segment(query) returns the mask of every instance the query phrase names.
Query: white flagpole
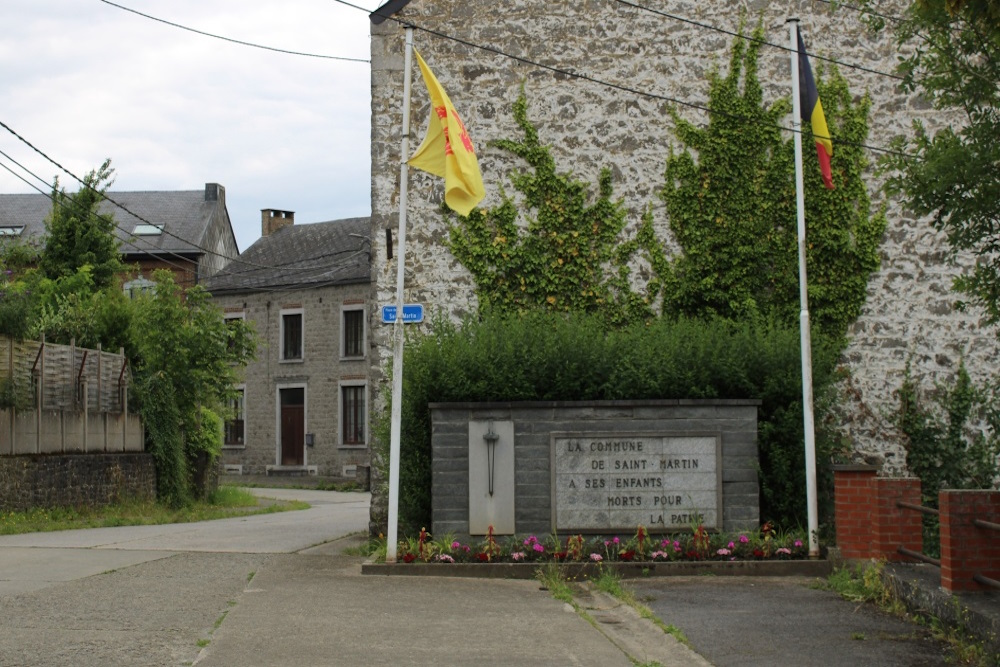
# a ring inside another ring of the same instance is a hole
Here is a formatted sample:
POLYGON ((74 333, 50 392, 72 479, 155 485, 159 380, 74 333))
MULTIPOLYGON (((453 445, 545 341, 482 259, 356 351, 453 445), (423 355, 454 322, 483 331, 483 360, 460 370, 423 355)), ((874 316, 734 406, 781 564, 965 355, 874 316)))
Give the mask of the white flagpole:
POLYGON ((819 558, 817 488, 811 352, 811 340, 808 304, 806 260, 806 235, 802 157, 801 111, 799 81, 798 38, 798 18, 792 18, 787 20, 790 32, 791 66, 795 163, 798 242, 800 306, 800 336, 806 478, 809 542, 809 554, 811 558, 819 558))
POLYGON ((399 220, 398 229, 396 317, 394 328, 394 350, 392 372, 393 386, 391 402, 391 425, 390 444, 387 542, 386 563, 395 563, 397 559, 399 482, 403 371, 404 323, 403 317, 404 299, 405 252, 408 188, 408 168, 410 117, 410 90, 413 38, 413 28, 408 26, 405 31, 404 76, 400 178, 399 220))

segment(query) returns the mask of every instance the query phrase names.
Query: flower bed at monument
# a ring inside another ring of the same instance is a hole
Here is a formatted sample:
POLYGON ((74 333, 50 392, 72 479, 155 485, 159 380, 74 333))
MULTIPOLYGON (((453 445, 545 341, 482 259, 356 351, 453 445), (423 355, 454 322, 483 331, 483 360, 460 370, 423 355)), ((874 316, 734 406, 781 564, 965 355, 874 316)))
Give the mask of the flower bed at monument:
POLYGON ((480 542, 464 543, 450 535, 436 540, 424 529, 417 537, 400 541, 397 550, 397 562, 438 564, 473 563, 600 563, 798 560, 808 558, 808 547, 804 534, 777 531, 767 522, 759 530, 730 534, 713 533, 701 526, 694 527, 690 533, 665 536, 653 536, 641 525, 632 536, 586 536, 579 534, 561 538, 554 535, 539 537, 535 535, 496 538, 492 531, 480 542))

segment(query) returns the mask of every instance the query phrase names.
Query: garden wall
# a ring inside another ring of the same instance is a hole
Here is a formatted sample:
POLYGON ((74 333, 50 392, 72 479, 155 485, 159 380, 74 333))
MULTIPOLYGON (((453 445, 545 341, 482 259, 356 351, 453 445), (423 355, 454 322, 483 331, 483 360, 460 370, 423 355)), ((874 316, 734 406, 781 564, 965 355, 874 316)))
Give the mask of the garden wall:
POLYGON ((100 506, 126 499, 155 500, 156 476, 152 455, 145 453, 93 453, 89 454, 69 454, 6 456, 0 458, 0 511, 23 511, 33 508, 100 506))
POLYGON ((521 402, 491 403, 432 403, 432 534, 464 536, 483 534, 493 525, 495 534, 601 532, 601 526, 633 530, 641 523, 654 533, 689 528, 692 521, 725 531, 755 529, 759 522, 757 400, 655 400, 641 401, 521 402))

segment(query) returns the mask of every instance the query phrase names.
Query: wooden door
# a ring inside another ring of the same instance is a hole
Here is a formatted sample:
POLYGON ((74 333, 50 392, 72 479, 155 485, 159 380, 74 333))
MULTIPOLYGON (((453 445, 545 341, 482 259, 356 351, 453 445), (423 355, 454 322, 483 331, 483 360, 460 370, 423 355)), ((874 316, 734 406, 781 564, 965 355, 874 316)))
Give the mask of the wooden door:
POLYGON ((304 389, 300 388, 280 389, 280 428, 281 466, 304 466, 305 415, 304 396, 304 389))

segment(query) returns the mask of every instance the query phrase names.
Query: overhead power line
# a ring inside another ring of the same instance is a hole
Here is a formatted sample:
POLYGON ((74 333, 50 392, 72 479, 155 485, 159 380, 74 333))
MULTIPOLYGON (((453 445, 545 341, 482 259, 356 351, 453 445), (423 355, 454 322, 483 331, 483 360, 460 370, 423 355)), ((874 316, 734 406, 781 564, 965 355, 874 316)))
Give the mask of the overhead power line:
MULTIPOLYGON (((246 275, 249 270, 265 270, 291 273, 298 272, 303 273, 308 272, 313 273, 324 270, 324 266, 304 267, 284 265, 266 265, 248 261, 238 257, 231 257, 202 246, 167 230, 164 225, 159 225, 134 212, 116 200, 106 192, 101 192, 101 197, 119 209, 146 224, 160 227, 162 233, 205 253, 225 259, 231 264, 239 264, 249 268, 239 271, 228 271, 224 268, 214 275, 246 275)), ((35 152, 83 186, 95 190, 92 186, 49 156, 2 121, 0 125, 35 152)), ((132 240, 140 240, 153 248, 158 255, 171 256, 189 262, 190 260, 177 252, 158 248, 148 240, 134 234, 114 222, 115 227, 132 240)), ((349 259, 371 252, 359 249, 350 249, 324 255, 314 259, 350 254, 349 259)), ((0 150, 2 155, 42 183, 51 188, 54 186, 0 150)), ((348 269, 342 263, 330 264, 327 272, 332 276, 348 269)), ((287 290, 270 290, 263 289, 259 291, 289 291, 287 290)), ((170 264, 178 268, 187 268, 174 264, 170 264)), ((51 199, 51 194, 43 193, 51 199)), ((6 170, 11 171, 7 166, 3 165, 6 170)), ((36 186, 28 184, 38 191, 36 186)), ((279 276, 283 280, 287 277, 279 276)))
POLYGON ((369 59, 336 56, 302 52, 273 47, 227 37, 207 32, 162 19, 107 0, 98 0, 102 3, 156 22, 197 34, 244 46, 276 52, 292 55, 322 59, 352 62, 369 63, 369 59))

